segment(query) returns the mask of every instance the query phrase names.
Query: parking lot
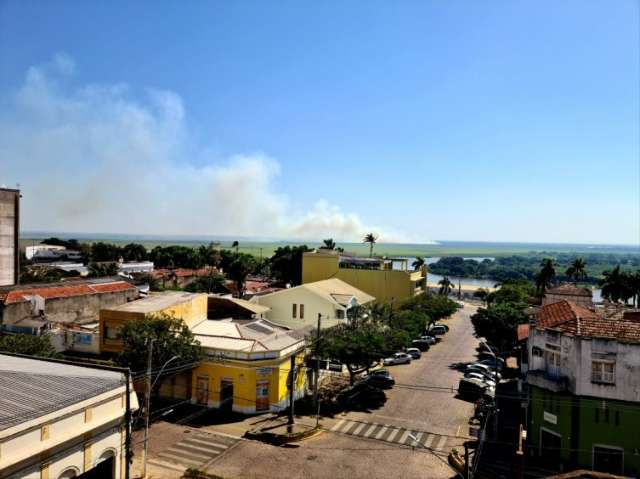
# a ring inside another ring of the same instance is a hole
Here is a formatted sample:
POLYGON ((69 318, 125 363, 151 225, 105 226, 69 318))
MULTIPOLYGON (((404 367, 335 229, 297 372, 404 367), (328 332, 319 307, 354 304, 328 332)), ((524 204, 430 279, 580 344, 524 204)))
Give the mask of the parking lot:
POLYGON ((326 432, 318 436, 289 447, 275 447, 253 441, 243 441, 219 457, 207 468, 211 472, 226 477, 259 478, 353 477, 382 478, 410 476, 418 474, 422 477, 439 478, 453 477, 454 473, 447 463, 447 455, 453 447, 460 449, 468 433, 468 420, 473 411, 473 404, 456 398, 455 388, 463 374, 459 369, 460 365, 474 360, 478 341, 474 336, 469 317, 475 312, 475 307, 468 304, 447 321, 450 331, 420 359, 409 364, 388 367, 397 385, 386 391, 388 400, 384 406, 370 412, 350 412, 321 420, 326 432))

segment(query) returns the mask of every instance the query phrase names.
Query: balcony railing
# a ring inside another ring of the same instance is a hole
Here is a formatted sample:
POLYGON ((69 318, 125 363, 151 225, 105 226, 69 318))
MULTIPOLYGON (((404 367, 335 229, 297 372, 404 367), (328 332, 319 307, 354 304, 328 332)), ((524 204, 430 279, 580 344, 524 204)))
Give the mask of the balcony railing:
POLYGON ((558 369, 537 369, 527 371, 527 382, 532 385, 556 392, 566 391, 568 388, 568 380, 567 376, 562 374, 558 369))

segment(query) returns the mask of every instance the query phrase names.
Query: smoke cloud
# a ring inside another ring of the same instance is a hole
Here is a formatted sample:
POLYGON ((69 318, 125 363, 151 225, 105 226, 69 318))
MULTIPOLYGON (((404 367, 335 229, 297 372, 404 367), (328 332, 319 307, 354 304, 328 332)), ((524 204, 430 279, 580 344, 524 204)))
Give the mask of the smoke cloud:
POLYGON ((374 231, 384 241, 399 241, 407 238, 365 222, 359 216, 321 198, 307 212, 295 213, 286 195, 274 190, 274 180, 281 171, 277 160, 261 153, 240 154, 227 158, 214 157, 206 145, 196 145, 186 126, 186 112, 181 97, 172 91, 149 89, 137 96, 127 84, 72 86, 76 65, 69 55, 58 54, 49 63, 28 68, 23 85, 5 102, 9 105, 0 116, 0 182, 19 182, 23 191, 22 228, 28 230, 183 235, 230 235, 281 238, 319 239, 329 237, 345 241, 359 241, 365 232, 374 231))

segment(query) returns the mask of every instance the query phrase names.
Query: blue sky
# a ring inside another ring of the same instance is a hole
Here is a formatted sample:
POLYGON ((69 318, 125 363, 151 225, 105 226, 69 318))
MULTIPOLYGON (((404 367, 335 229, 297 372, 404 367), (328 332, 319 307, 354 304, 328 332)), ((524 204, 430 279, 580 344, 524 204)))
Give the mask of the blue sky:
POLYGON ((457 240, 640 243, 640 102, 638 2, 634 1, 468 1, 240 2, 54 2, 0 1, 0 183, 23 185, 23 229, 135 233, 204 234, 355 239, 371 228, 389 241, 457 240))

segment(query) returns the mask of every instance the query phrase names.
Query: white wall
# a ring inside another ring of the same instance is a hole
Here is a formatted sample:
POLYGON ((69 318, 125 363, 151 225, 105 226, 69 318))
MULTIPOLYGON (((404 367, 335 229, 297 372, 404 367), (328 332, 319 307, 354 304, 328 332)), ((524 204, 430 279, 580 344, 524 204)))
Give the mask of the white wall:
POLYGON ((301 287, 282 290, 268 295, 260 296, 254 296, 250 301, 272 308, 266 314, 267 319, 276 321, 279 319, 295 321, 300 321, 301 325, 316 322, 318 313, 322 314, 323 318, 336 318, 336 310, 338 309, 334 303, 301 287), (292 311, 292 304, 297 304, 297 313, 296 318, 293 318, 292 311), (300 305, 304 303, 304 319, 300 319, 300 305))

